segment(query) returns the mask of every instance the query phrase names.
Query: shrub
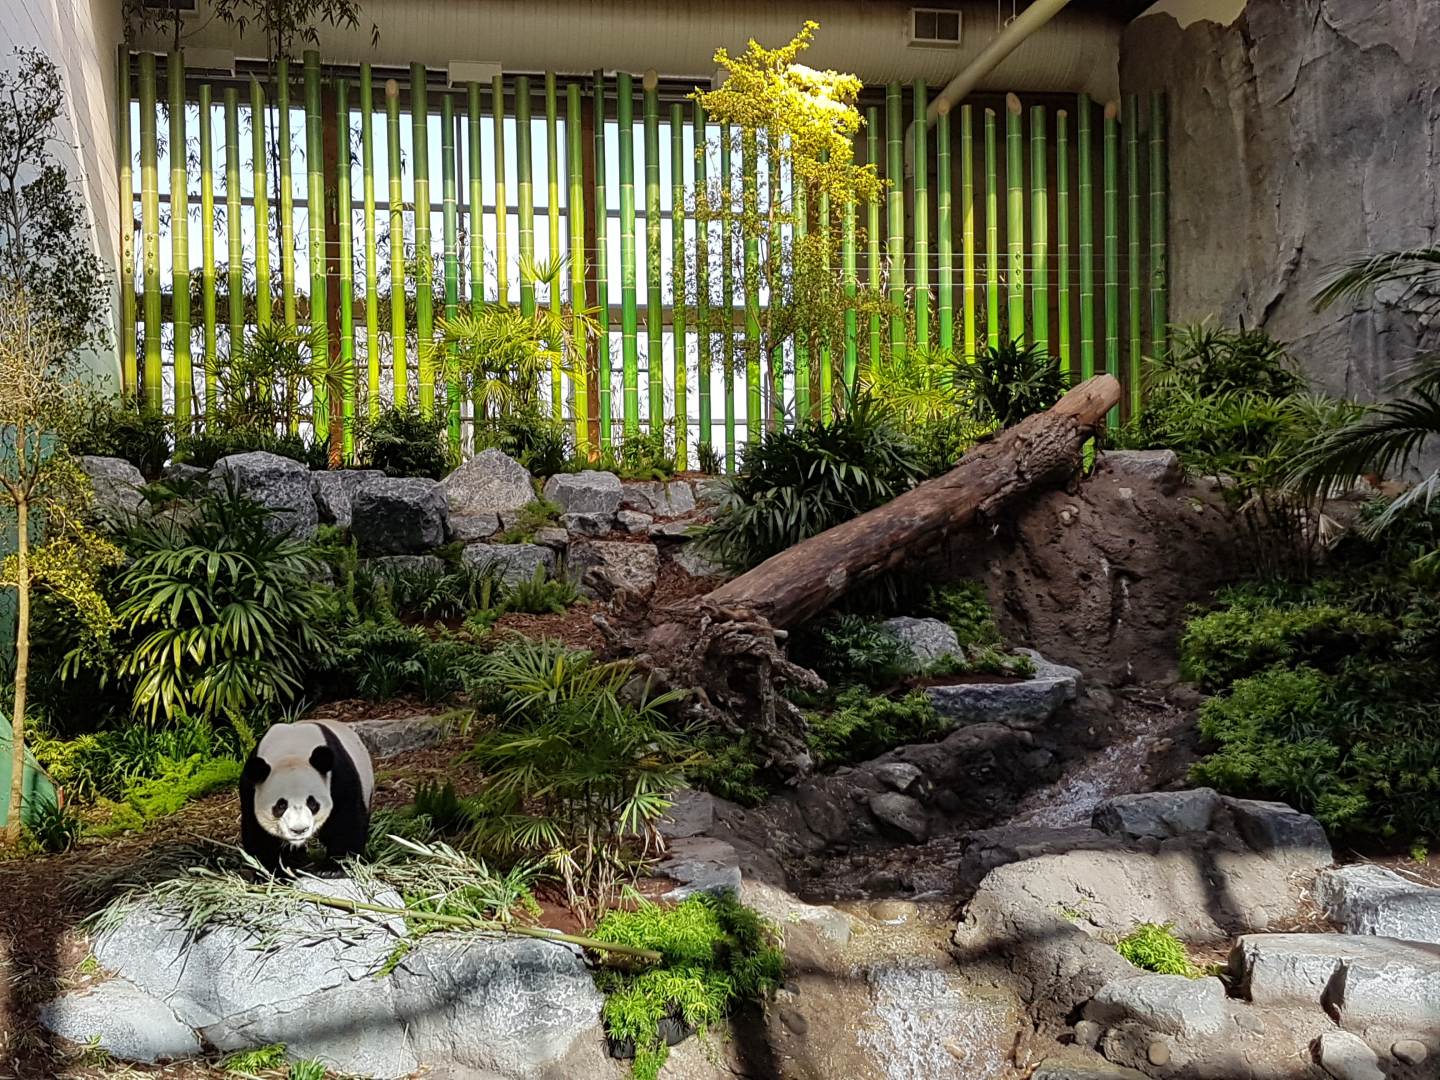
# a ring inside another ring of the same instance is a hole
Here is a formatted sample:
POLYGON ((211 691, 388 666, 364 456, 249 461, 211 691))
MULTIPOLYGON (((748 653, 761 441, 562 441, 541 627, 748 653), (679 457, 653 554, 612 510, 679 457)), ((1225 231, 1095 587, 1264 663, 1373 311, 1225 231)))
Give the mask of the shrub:
POLYGON ((669 1053, 660 1027, 665 1021, 700 1030, 723 1019, 739 1004, 762 1000, 778 988, 784 968, 778 928, 733 898, 700 893, 669 909, 645 903, 634 911, 611 911, 592 931, 597 940, 657 950, 663 955, 659 964, 636 970, 603 969, 596 974, 596 985, 608 996, 601 1015, 612 1043, 634 1055, 634 1075, 641 1080, 655 1080, 669 1053))
POLYGON ((192 758, 243 757, 249 748, 235 730, 219 728, 202 719, 179 714, 169 725, 154 727, 132 723, 66 740, 38 737, 32 746, 37 758, 56 785, 66 791, 72 799, 120 798, 136 784, 160 775, 175 762, 192 758))
POLYGON ((29 821, 25 827, 28 841, 38 852, 50 854, 62 853, 71 849, 80 839, 84 825, 63 799, 55 800, 43 799, 34 807, 29 821))
POLYGON ((570 581, 562 579, 548 579, 544 566, 538 566, 532 579, 520 582, 510 587, 501 605, 504 611, 534 614, 562 614, 581 597, 579 591, 570 581))
POLYGON ((1142 923, 1118 941, 1115 946, 1121 956, 1138 968, 1160 974, 1181 975, 1191 978, 1199 978, 1201 971, 1190 958, 1186 946, 1174 934, 1171 924, 1142 923))
POLYGON ((363 466, 379 469, 393 477, 421 477, 439 480, 447 474, 454 465, 448 442, 448 420, 442 410, 429 417, 422 416, 417 407, 389 406, 382 410, 377 418, 359 425, 358 440, 361 447, 360 460, 363 466))
POLYGON ((676 473, 676 456, 667 450, 664 432, 652 433, 638 433, 630 436, 611 448, 602 451, 599 461, 593 463, 583 458, 573 460, 573 464, 580 469, 594 468, 614 472, 623 479, 640 480, 667 480, 676 473))
POLYGON ((123 801, 112 803, 104 799, 99 802, 110 810, 109 820, 88 830, 93 836, 106 837, 129 831, 141 831, 151 822, 175 814, 190 802, 237 784, 242 770, 242 762, 233 758, 207 758, 197 754, 182 760, 165 759, 156 776, 137 780, 128 785, 123 793, 123 801))
POLYGON ((1018 339, 982 349, 974 358, 962 357, 956 359, 952 371, 956 386, 968 394, 973 418, 976 422, 1002 428, 1011 427, 1030 415, 1049 410, 1067 390, 1066 379, 1058 358, 1048 355, 1036 344, 1024 345, 1018 339))
POLYGON ((537 529, 556 526, 561 512, 560 505, 548 499, 538 498, 524 505, 516 514, 514 520, 497 538, 498 543, 508 544, 533 542, 537 529))
POLYGON ((170 454, 172 434, 170 421, 161 414, 140 408, 134 400, 97 395, 87 403, 85 415, 66 438, 67 448, 72 454, 117 457, 130 462, 148 479, 158 478, 170 454))
POLYGON ((713 475, 718 475, 724 471, 724 461, 720 452, 708 441, 701 441, 697 447, 697 469, 702 473, 713 475))
POLYGON ((177 440, 174 460, 209 470, 223 457, 255 451, 264 451, 294 460, 313 470, 326 469, 329 463, 328 446, 297 434, 276 434, 273 429, 216 427, 201 434, 180 436, 177 440))
POLYGON ((889 411, 864 394, 830 422, 808 420, 789 430, 770 431, 746 448, 739 474, 724 481, 727 490, 715 521, 697 530, 693 542, 708 556, 733 569, 744 570, 805 539, 886 502, 910 488, 924 473, 916 448, 889 411))
POLYGON ((576 452, 566 426, 531 409, 501 415, 489 429, 483 429, 477 436, 477 450, 492 446, 501 450, 524 466, 537 477, 547 477, 566 470, 576 452))
POLYGON ((696 787, 743 806, 759 806, 771 792, 763 781, 764 767, 760 757, 760 751, 752 736, 747 733, 737 738, 731 733, 710 733, 697 740, 697 757, 687 768, 687 779, 696 787))
POLYGON ((960 647, 997 645, 1002 641, 984 584, 976 580, 964 580, 942 588, 932 588, 929 592, 926 608, 929 614, 946 622, 955 631, 960 647))
POLYGON ((949 728, 923 691, 914 691, 901 698, 872 695, 863 688, 855 687, 841 692, 830 711, 810 713, 807 717, 809 729, 807 743, 818 764, 837 765, 867 760, 900 745, 934 740, 949 728))
POLYGON ((842 614, 822 622, 818 628, 818 646, 808 645, 813 656, 807 655, 806 643, 801 644, 801 657, 810 661, 816 670, 829 682, 839 685, 858 683, 874 688, 890 686, 917 670, 918 666, 912 650, 891 631, 876 620, 853 614, 842 614))

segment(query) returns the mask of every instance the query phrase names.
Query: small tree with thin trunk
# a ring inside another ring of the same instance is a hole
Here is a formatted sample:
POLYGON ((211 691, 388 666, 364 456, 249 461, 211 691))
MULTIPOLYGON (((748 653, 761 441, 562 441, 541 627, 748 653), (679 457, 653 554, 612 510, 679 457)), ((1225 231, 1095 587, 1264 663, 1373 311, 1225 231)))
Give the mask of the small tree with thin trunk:
POLYGON ((86 529, 80 519, 90 499, 90 482, 64 449, 65 436, 78 424, 86 397, 86 384, 67 346, 66 333, 55 320, 40 311, 24 289, 10 285, 0 292, 0 501, 14 517, 5 526, 13 531, 14 551, 0 567, 0 586, 16 589, 18 601, 11 747, 12 771, 4 842, 12 845, 19 835, 24 777, 30 615, 33 589, 38 585, 73 605, 84 628, 97 639, 109 633, 113 617, 97 589, 100 572, 122 561, 118 548, 86 529), (45 540, 33 542, 43 527, 45 540))

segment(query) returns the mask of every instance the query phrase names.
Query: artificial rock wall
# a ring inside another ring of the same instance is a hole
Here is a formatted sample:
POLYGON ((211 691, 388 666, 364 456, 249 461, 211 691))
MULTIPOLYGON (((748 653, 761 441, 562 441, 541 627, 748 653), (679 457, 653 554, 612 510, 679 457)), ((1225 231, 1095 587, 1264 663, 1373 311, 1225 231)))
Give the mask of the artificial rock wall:
POLYGON ((1128 26, 1121 43, 1121 83, 1124 93, 1164 89, 1170 94, 1171 314, 1176 323, 1211 317, 1261 327, 1293 345, 1295 356, 1325 390, 1372 398, 1418 348, 1440 346, 1423 308, 1433 299, 1388 288, 1369 299, 1316 314, 1310 298, 1334 262, 1356 253, 1395 247, 1434 245, 1440 209, 1440 49, 1440 4, 1433 0, 1250 0, 1231 25, 1196 20, 1183 28, 1170 14, 1149 14, 1128 26))

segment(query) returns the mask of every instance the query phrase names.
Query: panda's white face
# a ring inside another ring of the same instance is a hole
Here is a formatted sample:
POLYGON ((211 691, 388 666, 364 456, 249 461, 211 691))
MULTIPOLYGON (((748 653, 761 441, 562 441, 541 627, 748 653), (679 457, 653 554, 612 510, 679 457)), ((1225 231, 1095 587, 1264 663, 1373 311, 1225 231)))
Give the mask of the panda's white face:
POLYGON ((329 774, 321 774, 307 760, 277 763, 255 789, 254 811, 257 822, 265 831, 295 847, 304 847, 326 823, 333 806, 329 785, 329 774))

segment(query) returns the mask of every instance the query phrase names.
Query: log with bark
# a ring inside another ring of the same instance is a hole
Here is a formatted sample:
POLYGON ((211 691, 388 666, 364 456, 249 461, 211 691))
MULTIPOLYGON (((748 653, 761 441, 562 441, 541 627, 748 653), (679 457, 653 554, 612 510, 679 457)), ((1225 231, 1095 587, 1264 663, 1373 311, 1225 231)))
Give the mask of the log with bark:
POLYGON ((804 714, 781 693, 786 686, 813 691, 825 686, 816 674, 789 661, 784 646, 789 630, 821 614, 853 587, 894 571, 938 548, 949 536, 991 518, 1007 504, 1034 489, 1066 482, 1081 470, 1083 447, 1121 397, 1121 386, 1113 376, 1101 374, 1077 386, 1048 411, 1029 417, 969 451, 950 472, 921 484, 884 505, 793 546, 707 594, 684 604, 652 607, 619 603, 613 619, 595 616, 614 654, 630 656, 657 686, 689 689, 688 706, 700 720, 753 738, 780 773, 802 776, 812 767, 804 739, 804 714))

